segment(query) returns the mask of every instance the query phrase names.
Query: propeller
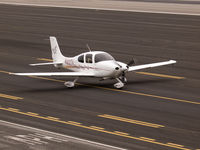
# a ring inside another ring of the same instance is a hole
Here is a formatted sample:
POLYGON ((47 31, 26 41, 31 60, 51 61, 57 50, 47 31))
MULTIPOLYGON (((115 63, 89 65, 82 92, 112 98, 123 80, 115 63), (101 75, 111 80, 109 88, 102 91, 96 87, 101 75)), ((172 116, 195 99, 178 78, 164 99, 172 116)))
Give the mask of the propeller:
POLYGON ((127 66, 131 66, 131 65, 135 64, 135 60, 133 59, 131 60, 127 63, 127 66))
POLYGON ((122 70, 122 72, 120 77, 118 78, 124 83, 126 83, 127 82, 126 75, 127 70, 128 72, 129 67, 133 65, 134 63, 135 65, 135 60, 133 59, 131 60, 126 64, 122 65, 118 63, 117 63, 120 68, 122 68, 121 72, 122 70))

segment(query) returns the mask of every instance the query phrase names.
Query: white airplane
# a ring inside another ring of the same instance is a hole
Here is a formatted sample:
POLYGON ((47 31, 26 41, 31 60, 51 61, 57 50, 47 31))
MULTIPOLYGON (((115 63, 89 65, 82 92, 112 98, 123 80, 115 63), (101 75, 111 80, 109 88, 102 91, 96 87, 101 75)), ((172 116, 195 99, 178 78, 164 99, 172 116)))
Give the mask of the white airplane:
POLYGON ((68 81, 64 83, 65 86, 70 87, 74 87, 76 82, 78 79, 78 77, 94 77, 99 78, 103 80, 108 79, 116 79, 118 82, 114 84, 115 89, 116 88, 122 88, 127 81, 125 74, 131 71, 133 71, 148 68, 155 67, 172 64, 176 63, 176 61, 174 60, 170 60, 168 61, 149 64, 133 66, 134 62, 133 60, 126 64, 122 62, 117 61, 109 54, 105 52, 101 51, 91 51, 88 45, 89 52, 86 52, 81 54, 74 57, 64 57, 61 52, 59 46, 57 42, 56 37, 50 36, 50 42, 52 54, 53 62, 45 63, 29 64, 32 66, 49 65, 53 65, 57 68, 64 68, 72 71, 74 72, 50 72, 28 73, 10 73, 14 75, 27 76, 65 76, 76 77, 74 81, 68 81))

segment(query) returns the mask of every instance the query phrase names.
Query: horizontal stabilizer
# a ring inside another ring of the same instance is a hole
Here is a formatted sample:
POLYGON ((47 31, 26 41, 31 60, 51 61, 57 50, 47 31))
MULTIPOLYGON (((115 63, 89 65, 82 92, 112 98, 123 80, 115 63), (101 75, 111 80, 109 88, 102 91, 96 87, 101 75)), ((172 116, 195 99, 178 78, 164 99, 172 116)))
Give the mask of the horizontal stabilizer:
POLYGON ((174 60, 170 60, 168 61, 155 63, 142 65, 133 66, 129 67, 128 71, 133 71, 143 69, 155 67, 167 65, 176 63, 176 61, 174 60))
POLYGON ((64 63, 58 62, 51 62, 47 63, 41 63, 31 64, 28 65, 32 66, 36 66, 49 65, 62 65, 64 63))
POLYGON ((69 76, 74 77, 72 76, 78 77, 78 76, 82 77, 80 76, 88 77, 92 77, 95 75, 91 73, 81 72, 42 72, 38 73, 9 73, 13 75, 26 76, 69 76))

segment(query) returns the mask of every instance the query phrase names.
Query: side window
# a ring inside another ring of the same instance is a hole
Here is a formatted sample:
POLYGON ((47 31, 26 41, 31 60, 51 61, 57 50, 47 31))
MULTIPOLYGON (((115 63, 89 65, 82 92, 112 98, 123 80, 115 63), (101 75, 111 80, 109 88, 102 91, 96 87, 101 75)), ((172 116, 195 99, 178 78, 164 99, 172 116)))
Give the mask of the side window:
POLYGON ((78 61, 82 63, 84 63, 84 55, 82 55, 78 57, 78 61))
POLYGON ((86 57, 86 63, 92 63, 92 54, 87 54, 86 57))

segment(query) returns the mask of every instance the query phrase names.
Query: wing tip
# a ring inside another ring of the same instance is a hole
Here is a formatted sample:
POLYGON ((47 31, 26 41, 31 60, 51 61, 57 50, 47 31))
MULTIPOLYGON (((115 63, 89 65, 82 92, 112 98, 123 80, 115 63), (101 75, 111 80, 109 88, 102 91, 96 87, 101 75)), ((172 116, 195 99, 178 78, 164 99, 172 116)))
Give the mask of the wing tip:
POLYGON ((170 60, 171 63, 177 63, 177 61, 175 60, 170 60))
POLYGON ((29 64, 29 66, 37 66, 34 64, 29 64))

